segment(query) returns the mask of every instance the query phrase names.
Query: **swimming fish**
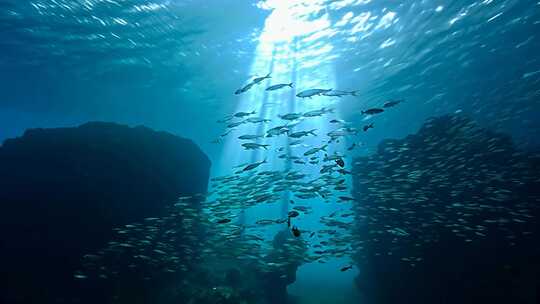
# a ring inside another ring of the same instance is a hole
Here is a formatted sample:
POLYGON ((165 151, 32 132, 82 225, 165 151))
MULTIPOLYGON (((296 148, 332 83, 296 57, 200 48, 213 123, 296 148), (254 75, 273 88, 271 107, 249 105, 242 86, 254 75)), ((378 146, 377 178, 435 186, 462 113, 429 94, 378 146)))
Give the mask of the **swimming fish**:
POLYGON ((252 115, 256 113, 257 112, 254 111, 250 112, 239 112, 234 114, 233 116, 238 118, 242 118, 243 117, 252 115))
POLYGON ((322 95, 332 97, 338 97, 347 96, 345 95, 357 96, 356 93, 358 90, 351 91, 333 90, 328 92, 322 93, 322 95))
POLYGON ((264 137, 264 135, 242 135, 238 137, 238 139, 243 140, 251 140, 264 137))
POLYGON ((384 110, 380 108, 371 108, 365 111, 361 111, 362 114, 372 115, 377 114, 384 112, 384 110))
POLYGON ((309 89, 300 92, 295 96, 302 98, 310 98, 314 96, 319 96, 325 93, 332 91, 332 89, 309 89))
POLYGON ((316 147, 311 149, 307 151, 302 155, 306 156, 311 155, 317 153, 321 151, 326 151, 326 149, 327 145, 324 145, 320 147, 316 147))
POLYGON ((363 128, 363 130, 364 132, 371 128, 373 128, 373 123, 372 123, 368 125, 365 125, 363 128))
POLYGON ((261 165, 268 162, 267 161, 265 158, 263 161, 250 164, 245 167, 244 167, 242 171, 248 171, 256 168, 261 165))
POLYGON ((311 129, 313 130, 305 131, 301 131, 290 133, 288 135, 289 137, 294 138, 299 138, 310 135, 317 136, 314 132, 318 129, 311 129))
POLYGON ((299 237, 301 234, 301 232, 296 226, 291 229, 291 230, 293 234, 295 237, 299 237))
POLYGON ((241 145, 247 150, 253 150, 261 148, 264 148, 266 150, 268 146, 271 146, 267 144, 249 143, 245 143, 241 145))
POLYGON ((318 110, 309 111, 303 114, 304 117, 313 117, 320 116, 327 113, 333 113, 334 109, 328 109, 324 107, 318 110))
POLYGON ((237 90, 236 90, 234 94, 237 95, 247 92, 254 84, 255 83, 250 83, 241 88, 237 90))
POLYGON ((383 106, 383 108, 388 108, 393 107, 399 104, 405 100, 390 100, 386 102, 385 102, 383 106))
POLYGON ((267 91, 271 91, 280 89, 288 86, 288 87, 292 88, 293 87, 293 83, 290 83, 286 84, 279 84, 273 85, 265 89, 267 91))
POLYGON ((257 84, 263 81, 263 80, 271 78, 271 73, 268 73, 268 74, 262 77, 258 77, 254 79, 253 78, 252 84, 257 84))
POLYGON ((278 116, 278 117, 284 120, 295 120, 302 117, 302 113, 287 113, 289 114, 279 115, 278 116))
POLYGON ((342 272, 352 269, 353 266, 352 265, 349 265, 345 266, 341 268, 341 272, 342 272))

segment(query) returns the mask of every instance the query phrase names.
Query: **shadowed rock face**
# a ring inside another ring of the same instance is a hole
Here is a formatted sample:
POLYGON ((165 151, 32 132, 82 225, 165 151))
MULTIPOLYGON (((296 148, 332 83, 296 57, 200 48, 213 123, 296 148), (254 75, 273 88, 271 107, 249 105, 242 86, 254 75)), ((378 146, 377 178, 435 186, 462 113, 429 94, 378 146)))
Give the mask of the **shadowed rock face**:
POLYGON ((357 159, 354 168, 354 195, 357 201, 354 206, 357 218, 356 245, 357 253, 354 257, 361 271, 355 283, 372 303, 396 303, 404 301, 410 303, 535 303, 538 281, 540 246, 537 223, 540 199, 539 155, 518 151, 508 137, 483 129, 467 118, 451 115, 428 120, 418 133, 404 139, 383 141, 374 155, 357 159))
POLYGON ((73 271, 79 266, 81 256, 103 247, 113 236, 112 228, 151 217, 164 215, 166 205, 170 205, 180 196, 207 192, 210 162, 206 155, 191 141, 163 132, 156 132, 144 127, 131 128, 113 123, 91 122, 75 128, 37 129, 29 130, 20 138, 6 140, 0 148, 0 202, 1 206, 0 237, 2 278, 0 283, 4 291, 0 296, 4 303, 62 296, 61 288, 67 293, 73 286, 73 271))

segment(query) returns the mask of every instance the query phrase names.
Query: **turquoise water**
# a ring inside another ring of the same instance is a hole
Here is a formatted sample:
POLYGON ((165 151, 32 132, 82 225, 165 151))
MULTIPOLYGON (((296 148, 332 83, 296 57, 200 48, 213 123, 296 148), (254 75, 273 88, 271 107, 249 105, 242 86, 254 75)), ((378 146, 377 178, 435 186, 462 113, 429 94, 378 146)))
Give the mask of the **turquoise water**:
POLYGON ((0 6, 0 140, 20 136, 27 128, 73 126, 89 121, 112 121, 133 126, 143 125, 191 139, 212 159, 211 177, 236 176, 245 184, 212 182, 197 219, 209 229, 205 240, 209 255, 198 262, 203 269, 211 264, 218 275, 235 259, 249 254, 253 248, 234 250, 218 241, 237 234, 239 240, 255 235, 263 240, 257 246, 259 260, 272 251, 272 240, 283 230, 292 241, 297 241, 285 222, 260 225, 256 221, 286 219, 296 205, 312 207, 291 221, 302 230, 301 243, 292 246, 294 252, 311 258, 293 259, 290 254, 284 260, 297 264, 296 277, 286 288, 301 303, 379 303, 354 283, 364 270, 354 255, 361 243, 356 228, 364 222, 354 206, 364 194, 353 187, 354 177, 323 157, 338 154, 345 163, 344 169, 370 175, 354 165, 357 158, 374 155, 382 140, 415 134, 428 118, 450 114, 467 116, 484 128, 510 136, 517 148, 533 153, 539 148, 540 78, 540 3, 533 1, 397 1, 355 0, 269 1, 79 0, 2 0, 0 6), (344 95, 318 94, 309 99, 296 96, 300 91, 317 88, 344 95), (267 137, 270 128, 285 125, 289 133, 267 137), (333 180, 323 180, 323 165, 332 164, 333 180), (329 226, 329 215, 336 212, 343 227, 329 226), (330 242, 324 254, 314 254, 320 241, 330 242), (305 174, 304 178, 287 182, 286 172, 305 174), (238 173, 247 165, 266 161, 253 171, 238 173), (238 94, 234 93, 264 75, 271 75, 238 94), (305 115, 291 121, 279 116, 296 112, 305 115), (382 107, 385 113, 368 115, 361 111, 382 107), (290 137, 292 132, 316 130, 299 138, 290 137), (264 90, 272 85, 294 83, 274 91, 264 90), (249 142, 268 146, 249 149, 241 145, 249 142), (254 140, 238 139, 243 135, 262 135, 254 140), (261 193, 273 197, 253 204, 261 193), (326 146, 323 150, 304 156, 309 149, 326 146), (266 171, 276 179, 268 180, 257 173, 266 171), (354 202, 341 201, 338 196, 355 197, 354 202), (385 102, 403 100, 398 105, 385 107, 385 102), (324 113, 312 117, 304 113, 319 110, 324 113), (270 121, 248 122, 248 118, 262 118, 270 121), (337 230, 337 237, 326 233, 320 230, 337 230), (306 200, 298 197, 301 193, 314 194, 306 200), (246 117, 233 117, 239 112, 247 112, 246 117), (337 130, 345 134, 334 136, 328 134, 337 130), (230 223, 215 224, 225 217, 230 223), (373 129, 362 130, 372 122, 373 129), (226 126, 235 122, 243 122, 237 126, 226 126), (350 264, 353 268, 339 271, 350 264))

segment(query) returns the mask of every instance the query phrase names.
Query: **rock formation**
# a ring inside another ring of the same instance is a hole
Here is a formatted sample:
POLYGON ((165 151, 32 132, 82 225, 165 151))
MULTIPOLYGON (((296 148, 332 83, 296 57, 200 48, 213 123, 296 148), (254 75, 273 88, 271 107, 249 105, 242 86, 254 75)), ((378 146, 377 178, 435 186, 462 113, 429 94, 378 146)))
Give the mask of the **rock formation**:
POLYGON ((0 148, 0 202, 1 206, 0 237, 1 256, 0 265, 2 271, 0 303, 44 303, 68 298, 78 286, 73 278, 75 270, 80 267, 82 255, 103 248, 112 239, 115 228, 150 217, 166 215, 168 206, 174 204, 179 196, 206 193, 209 174, 210 162, 206 155, 191 141, 165 132, 156 132, 144 127, 133 128, 112 123, 92 122, 74 128, 36 129, 27 130, 22 137, 6 140, 0 148))

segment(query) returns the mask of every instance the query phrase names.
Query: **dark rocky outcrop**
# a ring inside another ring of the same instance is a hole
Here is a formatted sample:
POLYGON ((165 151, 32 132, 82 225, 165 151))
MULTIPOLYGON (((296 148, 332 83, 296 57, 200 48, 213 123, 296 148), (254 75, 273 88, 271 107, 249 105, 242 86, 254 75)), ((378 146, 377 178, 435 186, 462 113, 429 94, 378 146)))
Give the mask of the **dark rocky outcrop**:
POLYGON ((517 150, 508 137, 482 129, 471 120, 461 116, 452 115, 431 119, 417 133, 401 140, 387 140, 382 142, 374 155, 357 159, 354 168, 354 190, 358 245, 355 260, 361 270, 356 284, 371 303, 484 303, 536 303, 540 269, 540 241, 537 222, 540 199, 540 175, 538 155, 517 150))
POLYGON ((51 299, 61 298, 76 287, 73 278, 73 271, 80 266, 81 255, 103 248, 113 235, 113 228, 149 217, 166 215, 166 208, 180 196, 206 192, 209 174, 210 160, 192 141, 163 132, 156 132, 144 127, 132 128, 112 123, 91 122, 75 128, 35 129, 26 131, 22 137, 6 140, 0 148, 0 255, 1 283, 0 303, 30 302, 43 303, 51 299))

